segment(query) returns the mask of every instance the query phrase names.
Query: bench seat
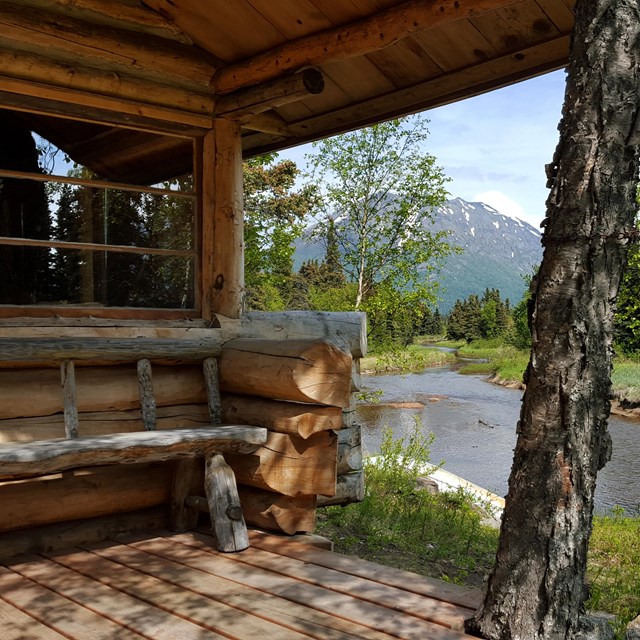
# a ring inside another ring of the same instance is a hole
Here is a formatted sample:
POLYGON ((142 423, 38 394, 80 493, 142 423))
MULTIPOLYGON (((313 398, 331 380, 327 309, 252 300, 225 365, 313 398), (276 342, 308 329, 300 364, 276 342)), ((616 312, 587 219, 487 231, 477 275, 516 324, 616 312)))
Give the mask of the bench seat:
POLYGON ((205 458, 204 492, 206 496, 219 550, 227 552, 241 551, 250 545, 241 507, 235 477, 223 456, 223 452, 250 453, 266 442, 267 430, 262 427, 224 425, 194 429, 178 429, 112 434, 95 437, 62 438, 24 443, 9 443, 0 445, 0 480, 14 480, 51 474, 84 467, 118 464, 146 463, 178 459, 172 489, 171 518, 174 529, 182 532, 197 526, 198 510, 192 507, 192 494, 199 469, 198 458, 205 458))
POLYGON ((236 426, 217 426, 198 428, 122 433, 90 437, 80 437, 72 439, 62 438, 23 443, 12 443, 0 444, 0 480, 9 480, 50 474, 81 467, 115 464, 155 462, 185 457, 202 457, 211 452, 250 453, 266 442, 267 434, 266 427, 236 426))

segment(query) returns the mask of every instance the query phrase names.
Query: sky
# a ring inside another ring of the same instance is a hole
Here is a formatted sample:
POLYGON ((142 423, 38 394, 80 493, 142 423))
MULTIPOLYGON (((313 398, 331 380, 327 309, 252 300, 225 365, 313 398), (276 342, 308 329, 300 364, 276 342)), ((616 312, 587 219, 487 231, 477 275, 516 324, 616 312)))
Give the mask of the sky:
MULTIPOLYGON (((436 157, 438 164, 451 179, 447 187, 452 197, 459 197, 471 202, 480 201, 493 207, 503 214, 519 218, 537 227, 544 217, 547 194, 545 164, 551 162, 558 139, 558 130, 565 85, 565 71, 557 71, 469 99, 424 112, 424 116, 430 121, 428 128, 430 133, 425 150, 436 157)), ((280 153, 280 158, 290 158, 304 169, 304 156, 312 151, 311 145, 303 145, 280 153)))

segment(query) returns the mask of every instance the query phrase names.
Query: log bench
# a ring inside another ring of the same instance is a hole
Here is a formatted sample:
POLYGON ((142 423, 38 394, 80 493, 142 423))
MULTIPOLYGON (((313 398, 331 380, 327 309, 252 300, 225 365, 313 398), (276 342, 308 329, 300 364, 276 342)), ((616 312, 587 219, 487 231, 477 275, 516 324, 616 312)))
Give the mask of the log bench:
POLYGON ((5 367, 13 363, 29 364, 45 362, 59 364, 61 372, 61 388, 66 437, 25 443, 0 443, 0 481, 18 480, 93 466, 155 462, 176 460, 171 502, 171 527, 177 531, 186 531, 197 526, 198 509, 191 506, 198 497, 191 495, 200 472, 201 458, 205 459, 205 477, 204 488, 219 549, 226 552, 241 551, 250 545, 241 507, 235 477, 223 458, 224 453, 245 454, 253 452, 267 440, 267 428, 239 425, 220 426, 221 407, 215 356, 219 354, 219 346, 208 341, 156 340, 139 339, 117 340, 91 338, 92 339, 0 340, 0 361, 5 367), (92 361, 96 359, 120 363, 135 361, 137 365, 143 431, 88 437, 82 437, 75 397, 74 360, 92 361), (173 359, 179 361, 202 360, 212 427, 155 431, 156 406, 153 394, 151 362, 149 358, 173 359))

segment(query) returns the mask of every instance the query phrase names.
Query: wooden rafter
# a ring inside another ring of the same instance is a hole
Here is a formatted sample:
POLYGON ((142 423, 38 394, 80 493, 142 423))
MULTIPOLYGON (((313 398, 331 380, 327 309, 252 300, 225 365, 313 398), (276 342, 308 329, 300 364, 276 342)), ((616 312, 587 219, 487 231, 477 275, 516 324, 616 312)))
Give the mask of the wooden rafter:
POLYGON ((153 77, 161 74, 183 84, 207 84, 216 67, 214 59, 178 42, 151 35, 142 35, 126 30, 97 24, 60 14, 4 1, 0 6, 0 29, 4 40, 19 43, 19 50, 30 49, 34 51, 46 50, 59 52, 75 63, 81 60, 96 60, 153 77))
POLYGON ((237 118, 260 114, 272 108, 296 101, 308 96, 321 93, 325 87, 322 73, 318 69, 311 68, 298 73, 292 74, 257 86, 244 89, 222 97, 216 102, 215 115, 230 118, 237 118))
MULTIPOLYGON (((424 110, 471 96, 530 77, 557 69, 565 65, 569 44, 569 35, 563 34, 546 42, 540 43, 517 52, 518 59, 511 53, 496 57, 469 68, 464 68, 395 92, 386 96, 366 99, 335 110, 328 114, 315 115, 287 124, 287 134, 297 144, 310 141, 325 135, 334 135, 350 127, 364 127, 381 120, 424 110), (535 66, 528 66, 529 59, 536 60, 535 66)), ((256 137, 255 144, 248 135, 245 139, 246 155, 256 155, 277 150, 282 146, 278 141, 262 144, 256 137)), ((258 131, 266 130, 247 126, 246 128, 258 131)))
POLYGON ((134 26, 146 32, 175 40, 184 44, 193 45, 192 40, 172 22, 157 12, 148 9, 135 3, 123 2, 115 2, 111 0, 50 0, 46 2, 42 0, 21 0, 21 5, 60 11, 71 16, 84 17, 95 16, 107 24, 125 24, 134 26))
POLYGON ((415 32, 435 27, 445 23, 470 17, 518 3, 523 0, 409 0, 401 4, 349 24, 296 39, 248 59, 217 70, 212 80, 212 86, 217 94, 226 94, 243 87, 263 82, 302 68, 350 58, 386 47, 415 32))

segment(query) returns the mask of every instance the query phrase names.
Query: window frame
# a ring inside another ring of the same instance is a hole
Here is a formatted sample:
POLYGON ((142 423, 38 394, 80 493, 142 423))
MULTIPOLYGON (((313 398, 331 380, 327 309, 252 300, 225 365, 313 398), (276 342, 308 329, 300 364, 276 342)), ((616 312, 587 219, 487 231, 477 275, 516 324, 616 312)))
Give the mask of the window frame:
MULTIPOLYGON (((202 150, 201 135, 181 135, 171 131, 132 126, 124 126, 101 119, 93 120, 83 118, 82 121, 90 121, 116 128, 148 132, 156 135, 178 138, 191 142, 193 187, 189 192, 94 179, 4 169, 0 169, 0 178, 22 179, 143 193, 149 193, 189 199, 193 201, 194 221, 193 219, 194 239, 193 249, 173 249, 53 240, 45 240, 0 236, 0 246, 23 246, 124 253, 131 253, 139 255, 163 255, 169 257, 191 257, 194 261, 193 288, 194 306, 190 308, 133 307, 89 305, 85 303, 67 304, 0 305, 0 318, 30 317, 34 318, 56 316, 65 318, 79 318, 88 317, 112 319, 149 320, 195 319, 202 317, 202 272, 203 250, 201 234, 202 218, 202 163, 198 153, 202 150)), ((81 120, 63 114, 37 110, 41 114, 65 120, 81 120)), ((20 112, 19 108, 12 106, 10 110, 20 112)))

